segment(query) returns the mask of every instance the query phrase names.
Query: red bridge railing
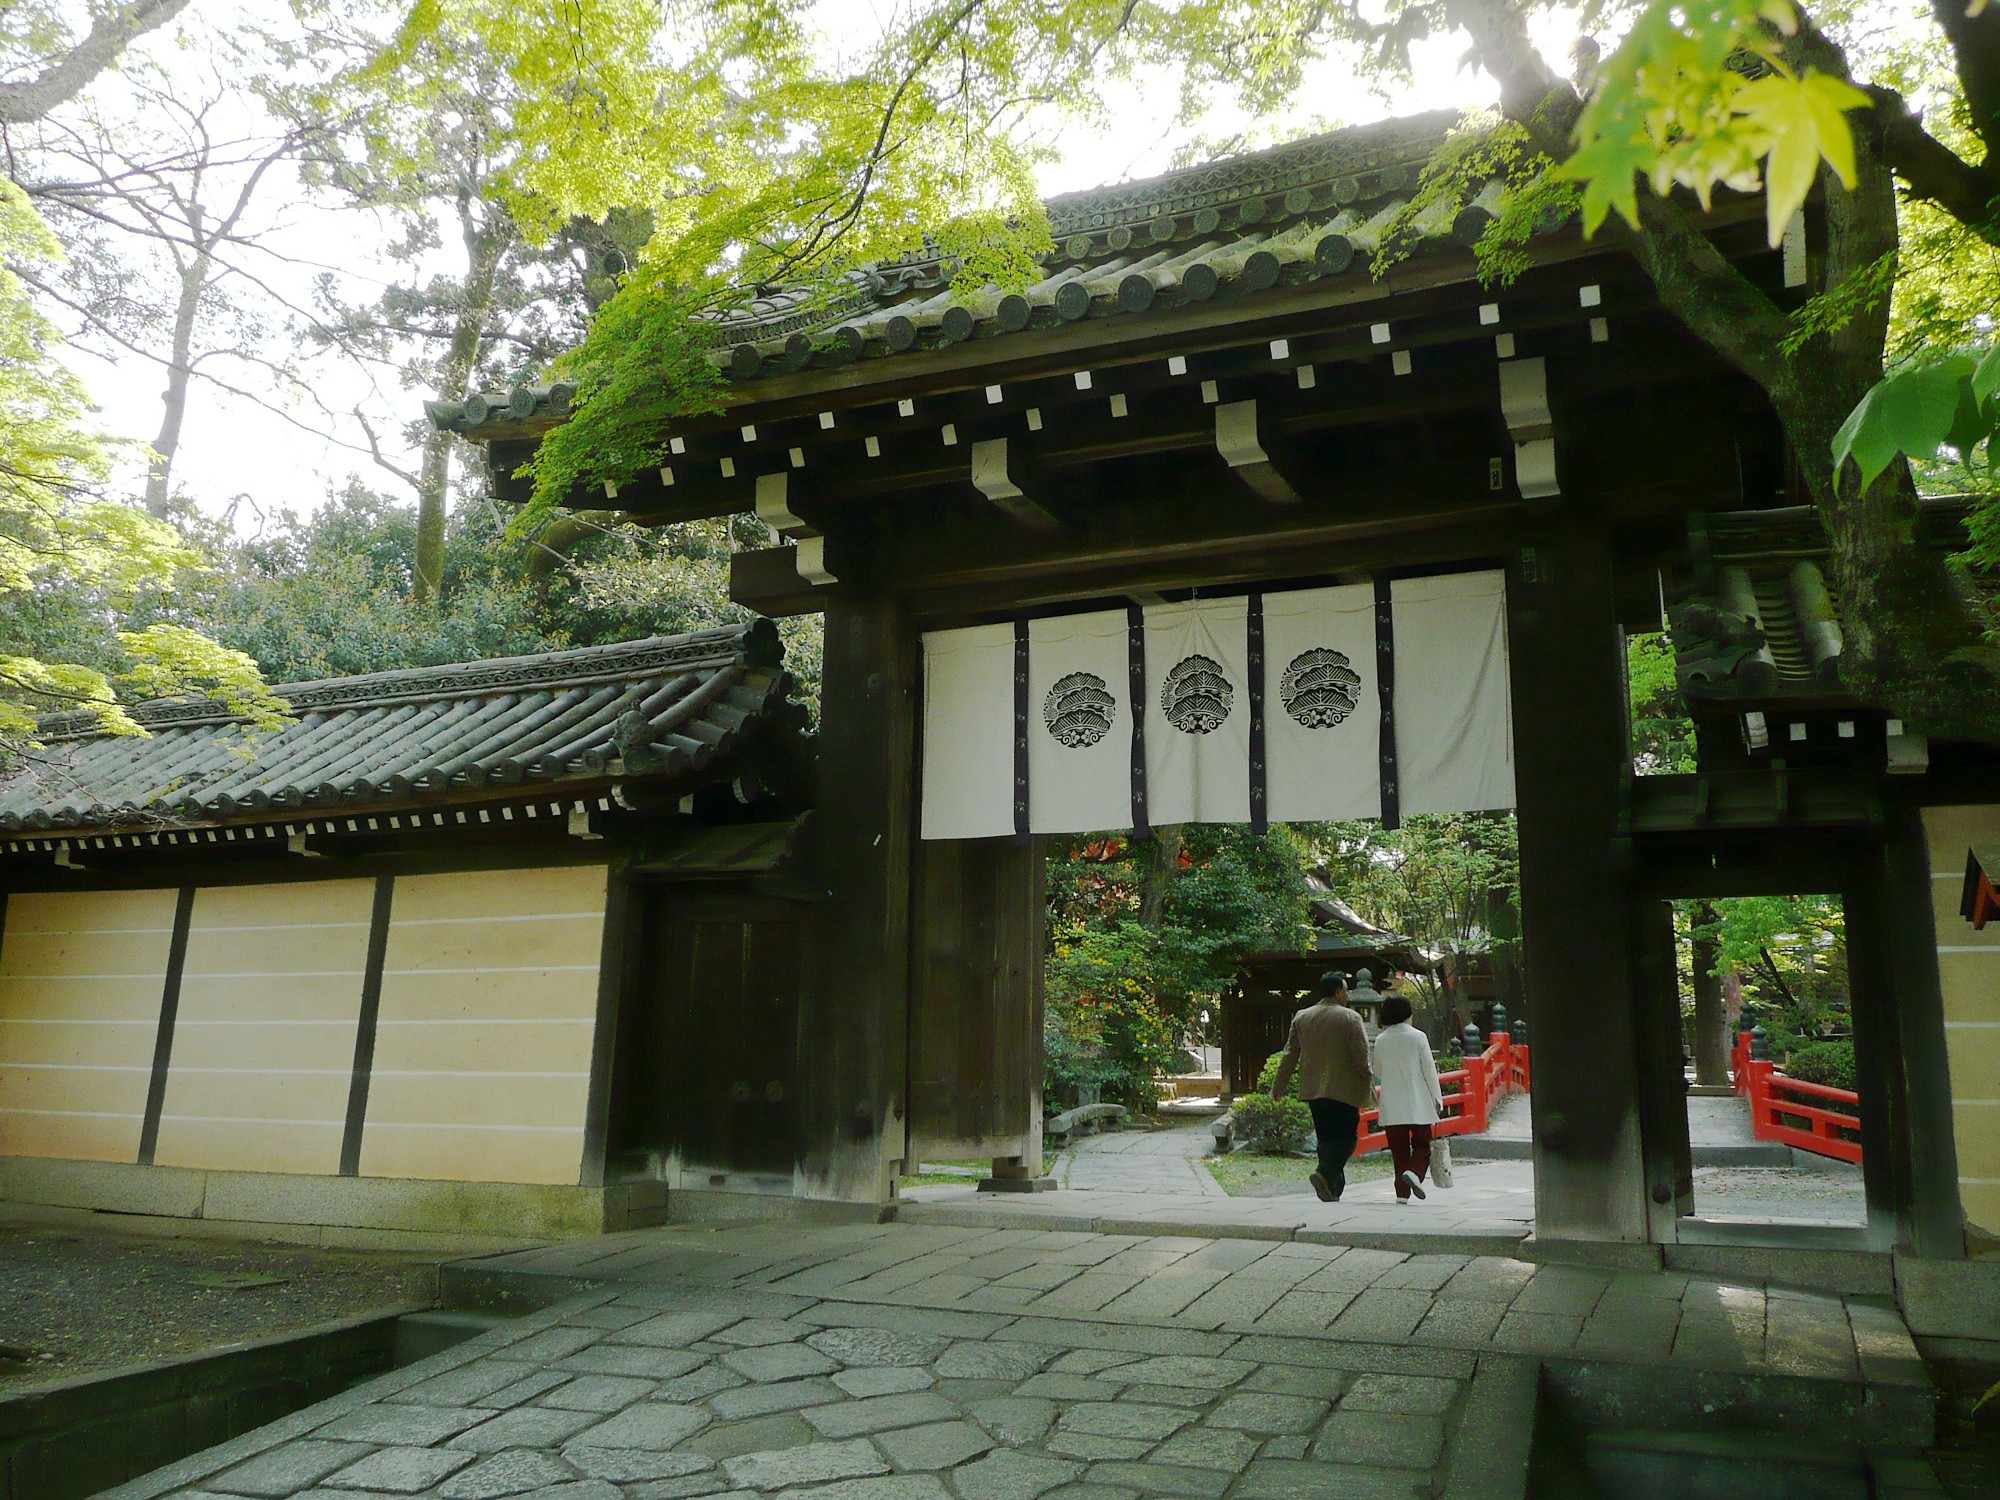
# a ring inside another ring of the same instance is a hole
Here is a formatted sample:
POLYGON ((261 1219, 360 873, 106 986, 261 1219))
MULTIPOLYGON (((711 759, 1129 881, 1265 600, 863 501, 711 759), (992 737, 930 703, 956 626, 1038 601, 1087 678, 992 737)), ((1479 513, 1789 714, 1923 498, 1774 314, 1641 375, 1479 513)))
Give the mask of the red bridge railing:
MULTIPOLYGON (((1434 1128, 1434 1136, 1483 1133, 1487 1129, 1492 1104, 1511 1093, 1530 1092, 1530 1047, 1516 1042, 1505 1032, 1494 1032, 1484 1053, 1465 1059, 1464 1067, 1439 1074, 1444 1107, 1441 1119, 1434 1128)), ((1387 1136, 1379 1127, 1379 1110, 1371 1108, 1362 1111, 1361 1132, 1355 1155, 1387 1149, 1387 1136)))
POLYGON ((1863 1160, 1858 1092, 1789 1078, 1770 1061, 1751 1057, 1751 1034, 1740 1033, 1731 1057, 1736 1091, 1748 1097, 1754 1134, 1757 1139, 1776 1141, 1814 1153, 1857 1164, 1863 1160))

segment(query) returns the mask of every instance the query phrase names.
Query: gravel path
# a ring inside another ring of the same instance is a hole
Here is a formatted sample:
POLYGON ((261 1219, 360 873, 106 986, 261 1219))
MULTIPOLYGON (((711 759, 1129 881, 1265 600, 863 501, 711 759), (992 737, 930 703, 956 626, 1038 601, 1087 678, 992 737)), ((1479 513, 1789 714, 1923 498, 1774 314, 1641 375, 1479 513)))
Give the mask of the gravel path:
POLYGON ((429 1301, 434 1269, 418 1257, 335 1252, 294 1246, 129 1236, 27 1226, 0 1223, 0 1392, 41 1381, 135 1364, 277 1334, 410 1301, 429 1301))

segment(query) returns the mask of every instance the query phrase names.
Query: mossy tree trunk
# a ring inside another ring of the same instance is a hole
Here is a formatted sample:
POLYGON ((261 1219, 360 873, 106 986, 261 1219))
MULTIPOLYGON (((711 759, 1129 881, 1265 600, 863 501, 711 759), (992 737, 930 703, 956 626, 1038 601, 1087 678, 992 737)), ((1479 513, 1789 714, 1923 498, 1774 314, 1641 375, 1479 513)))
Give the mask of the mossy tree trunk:
MULTIPOLYGON (((1847 635, 1842 675, 1858 696, 1893 710, 1918 730, 1946 737, 2000 742, 2000 680, 1984 662, 1985 617, 1943 557, 1916 545, 1917 492, 1908 466, 1900 460, 1865 488, 1851 465, 1836 474, 1830 457, 1833 435, 1882 373, 1889 310, 1885 300, 1860 310, 1842 330, 1818 334, 1788 352, 1793 326, 1785 310, 1718 253, 1677 202, 1641 190, 1638 229, 1619 229, 1668 308, 1696 335, 1767 391, 1789 442, 1800 478, 1825 522, 1847 635)), ((1913 171, 1896 119, 1886 107, 1854 120, 1858 184, 1851 192, 1822 170, 1825 287, 1844 286, 1898 248, 1896 173, 1913 171)), ((1450 15, 1471 33, 1478 62, 1501 83, 1503 113, 1526 130, 1536 148, 1558 161, 1568 156, 1583 102, 1573 87, 1550 70, 1529 39, 1525 11, 1513 0, 1451 0, 1450 15)), ((1788 46, 1794 62, 1848 78, 1847 57, 1829 38, 1807 27, 1788 46)))

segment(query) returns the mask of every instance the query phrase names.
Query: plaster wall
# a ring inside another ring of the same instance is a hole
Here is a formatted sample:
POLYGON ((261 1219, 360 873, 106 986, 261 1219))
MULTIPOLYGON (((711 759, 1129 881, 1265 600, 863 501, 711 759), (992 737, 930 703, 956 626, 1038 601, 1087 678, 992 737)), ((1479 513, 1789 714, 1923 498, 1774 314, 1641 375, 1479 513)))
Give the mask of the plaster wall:
POLYGON ((298 883, 200 888, 194 897, 155 1161, 160 1166, 328 1174, 339 1171, 369 935, 374 882, 367 878, 298 883))
POLYGON ((607 869, 596 865, 402 876, 395 883, 382 981, 377 1038, 360 1162, 362 1176, 575 1185, 580 1179, 607 890, 607 869))
POLYGON ((167 959, 175 922, 177 893, 171 889, 114 892, 19 894, 8 897, 0 949, 0 1155, 130 1162, 137 1154, 147 1101, 167 959))
POLYGON ((2000 805, 1928 808, 1924 814, 1950 1076, 1953 1125, 1959 1171, 1959 1194, 1967 1226, 1968 1248, 1974 1252, 2000 1250, 2000 923, 1977 932, 1959 911, 1968 847, 2000 845, 2000 805))

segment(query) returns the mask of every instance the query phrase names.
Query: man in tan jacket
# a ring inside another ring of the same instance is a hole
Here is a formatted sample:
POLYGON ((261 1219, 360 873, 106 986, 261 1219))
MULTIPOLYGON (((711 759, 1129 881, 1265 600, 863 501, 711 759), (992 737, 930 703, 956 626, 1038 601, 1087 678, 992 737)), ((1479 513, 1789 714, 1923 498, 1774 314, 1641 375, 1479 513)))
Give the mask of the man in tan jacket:
POLYGON ((1357 1145, 1360 1113, 1370 1096, 1371 1075, 1367 1033, 1359 1015, 1345 1004, 1347 986, 1341 973, 1330 971, 1320 976, 1318 1002, 1294 1015, 1284 1053, 1272 1083, 1272 1098, 1283 1099, 1296 1073, 1299 1093, 1313 1116, 1320 1168, 1309 1179, 1321 1202, 1338 1201, 1345 1187, 1344 1166, 1357 1145))

